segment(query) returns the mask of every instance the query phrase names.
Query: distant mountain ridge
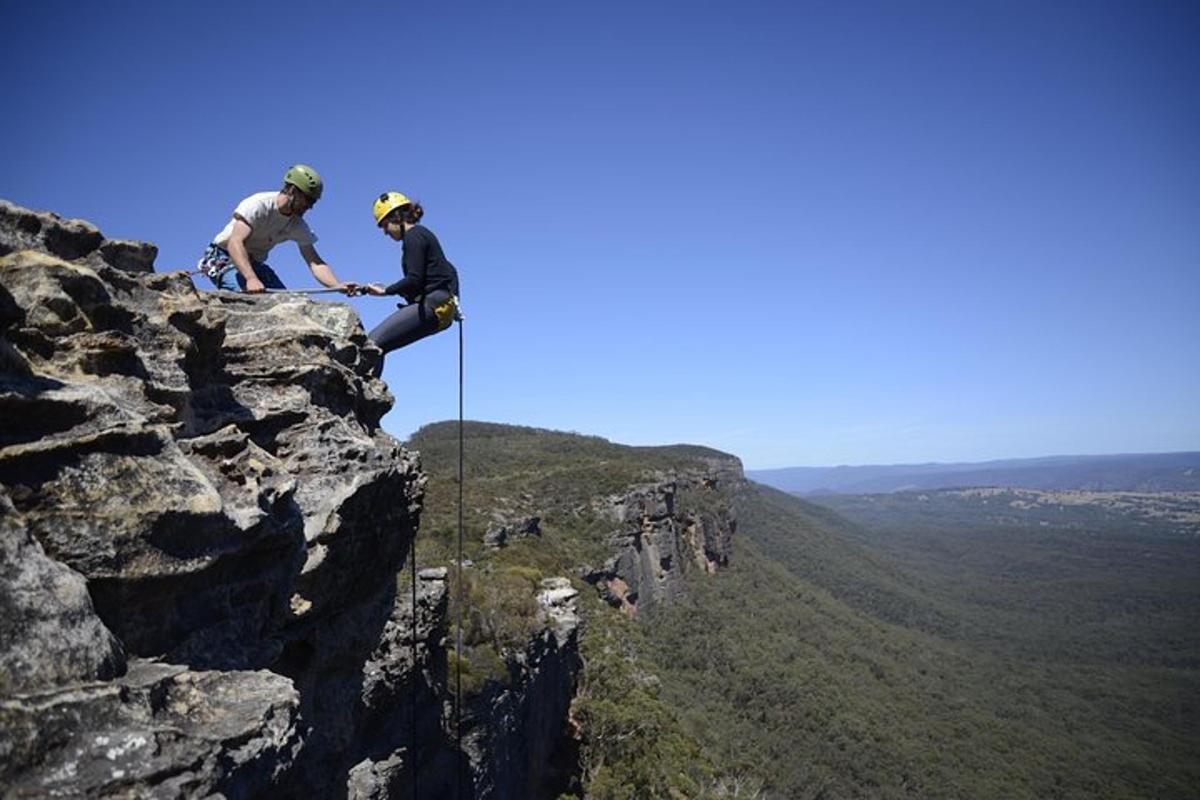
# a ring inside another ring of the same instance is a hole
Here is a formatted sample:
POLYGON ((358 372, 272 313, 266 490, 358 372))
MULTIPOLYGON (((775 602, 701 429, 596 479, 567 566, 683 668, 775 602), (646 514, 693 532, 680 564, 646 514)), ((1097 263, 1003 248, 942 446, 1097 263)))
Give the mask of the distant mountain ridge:
POLYGON ((787 492, 801 494, 881 493, 894 491, 991 486, 1048 490, 1078 489, 1096 491, 1200 491, 1200 451, 1155 454, 1128 454, 1089 456, 1054 456, 1038 458, 998 460, 973 463, 943 463, 822 467, 798 467, 764 470, 746 470, 748 478, 787 492))

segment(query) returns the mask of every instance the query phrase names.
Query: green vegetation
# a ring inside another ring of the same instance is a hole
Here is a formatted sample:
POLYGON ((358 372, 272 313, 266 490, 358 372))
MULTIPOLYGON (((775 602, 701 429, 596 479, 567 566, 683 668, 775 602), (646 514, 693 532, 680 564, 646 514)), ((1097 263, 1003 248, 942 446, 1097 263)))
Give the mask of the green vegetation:
MULTIPOLYGON (((530 428, 469 421, 464 428, 468 444, 465 462, 466 556, 473 560, 490 558, 480 541, 494 513, 510 516, 539 514, 543 535, 536 549, 549 551, 540 555, 527 551, 520 557, 541 559, 544 566, 558 565, 573 572, 579 564, 599 561, 608 556, 604 535, 611 532, 612 524, 598 519, 589 504, 597 498, 626 491, 632 486, 653 481, 658 473, 696 466, 696 457, 724 455, 709 449, 689 446, 631 447, 612 444, 604 439, 530 428)), ((423 466, 430 476, 419 542, 418 560, 431 563, 453 560, 457 533, 457 477, 458 438, 457 423, 436 423, 417 431, 407 444, 420 452, 423 466)))
MULTIPOLYGON (((542 577, 577 576, 580 564, 598 564, 612 554, 607 542, 616 525, 598 515, 591 502, 658 479, 663 472, 697 466, 696 459, 722 455, 712 450, 685 446, 654 448, 624 447, 594 437, 482 423, 467 423, 465 554, 472 564, 464 573, 464 650, 461 664, 464 693, 473 695, 492 681, 508 681, 507 659, 530 638, 536 615, 535 591, 542 577), (487 550, 480 541, 494 514, 509 518, 539 515, 541 536, 515 540, 501 550, 487 550)), ((654 652, 641 626, 603 603, 590 586, 574 581, 583 592, 579 605, 588 627, 580 645, 584 668, 572 716, 579 728, 585 795, 599 800, 722 797, 723 772, 712 765, 693 736, 686 733, 672 705, 661 698, 653 662, 638 654, 654 652)), ((442 423, 422 428, 407 444, 420 452, 429 481, 417 549, 421 565, 451 565, 457 549, 457 424, 442 423)), ((452 614, 456 613, 457 590, 452 586, 452 614)), ((458 665, 451 653, 450 669, 458 665)))
MULTIPOLYGON (((1193 542, 1142 542, 1167 546, 1176 562, 1156 590, 1149 579, 1126 586, 1119 551, 1108 561, 1082 556, 1058 535, 1038 545, 1040 558, 1054 563, 1055 577, 1014 562, 1002 576, 962 571, 960 536, 974 537, 975 558, 982 559, 990 534, 958 528, 906 563, 873 544, 876 536, 903 550, 895 536, 858 529, 824 509, 763 487, 755 487, 740 500, 740 530, 733 564, 717 580, 692 582, 690 601, 657 615, 651 622, 665 698, 678 708, 718 765, 744 764, 762 775, 771 797, 941 797, 1002 798, 1193 797, 1200 782, 1200 674, 1194 653, 1200 551, 1193 542), (1081 623, 1119 605, 1132 614, 1093 629, 1081 623), (1094 582, 1107 591, 1080 592, 1094 582)), ((1147 568, 1138 563, 1125 571, 1137 575, 1147 568)), ((993 560, 1015 556, 994 551, 993 560)))
POLYGON ((1155 520, 1132 507, 1108 512, 1102 504, 1025 506, 1031 492, 968 490, 827 498, 822 501, 856 523, 847 527, 854 539, 874 554, 925 578, 923 594, 953 611, 961 622, 956 637, 978 646, 1040 658, 1192 669, 1200 665, 1200 537, 1181 537, 1179 523, 1167 518, 1155 520))
MULTIPOLYGON (((605 605, 582 583, 584 673, 572 716, 579 728, 587 798, 689 798, 729 796, 784 798, 901 797, 924 798, 1194 798, 1200 782, 1200 541, 1089 505, 1013 520, 1010 505, 966 497, 830 497, 831 509, 753 484, 736 498, 739 524, 731 566, 715 576, 691 573, 686 601, 634 622, 605 605)), ((505 658, 531 631, 533 590, 544 576, 578 574, 578 565, 603 561, 614 524, 599 518, 592 501, 720 454, 699 447, 633 448, 570 434, 471 422, 468 431, 467 640, 463 678, 470 690, 507 678, 505 658), (538 514, 543 534, 497 551, 484 550, 479 539, 494 513, 505 517, 538 514)), ((440 423, 413 437, 431 477, 418 556, 423 564, 449 563, 455 550, 457 426, 440 423)), ((709 497, 680 492, 679 506, 698 509, 709 497)))
POLYGON ((642 626, 592 601, 589 605, 591 624, 581 645, 586 668, 572 713, 584 736, 582 758, 587 797, 599 800, 622 800, 647 797, 697 797, 717 771, 694 739, 685 733, 673 707, 661 697, 660 680, 640 654, 655 650, 642 626))

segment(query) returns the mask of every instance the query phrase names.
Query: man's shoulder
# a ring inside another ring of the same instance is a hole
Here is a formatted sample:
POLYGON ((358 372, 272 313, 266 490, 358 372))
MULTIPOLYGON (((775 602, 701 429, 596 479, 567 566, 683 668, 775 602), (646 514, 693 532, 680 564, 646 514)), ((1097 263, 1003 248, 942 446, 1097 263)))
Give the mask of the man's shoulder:
POLYGON ((268 214, 276 210, 275 203, 276 191, 265 191, 250 195, 243 199, 238 205, 238 211, 244 215, 248 213, 258 216, 268 214))

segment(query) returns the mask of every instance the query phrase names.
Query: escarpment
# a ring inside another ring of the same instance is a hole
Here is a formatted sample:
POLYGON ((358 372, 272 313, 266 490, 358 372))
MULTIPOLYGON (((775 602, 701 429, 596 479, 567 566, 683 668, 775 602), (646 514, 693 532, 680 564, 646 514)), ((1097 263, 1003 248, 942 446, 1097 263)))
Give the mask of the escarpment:
POLYGON ((732 538, 736 530, 736 515, 729 498, 745 483, 738 460, 712 463, 711 468, 678 473, 625 493, 597 499, 592 508, 617 525, 609 541, 615 553, 598 569, 584 569, 584 579, 595 585, 607 603, 630 614, 679 599, 685 593, 684 574, 693 569, 710 574, 727 565, 732 554, 732 538))
MULTIPOLYGON (((450 724, 453 696, 447 678, 447 578, 444 570, 418 570, 414 592, 408 555, 421 518, 426 481, 416 456, 378 426, 393 399, 371 373, 379 357, 352 309, 284 294, 256 296, 198 291, 185 273, 153 273, 154 246, 108 240, 89 223, 0 203, 0 646, 0 784, 6 797, 93 796, 359 797, 421 796, 504 796, 487 786, 542 785, 536 757, 483 763, 479 751, 460 751, 450 724)), ((575 685, 574 619, 569 603, 548 605, 530 642, 525 671, 502 702, 509 738, 536 729, 539 741, 560 734, 575 685)))

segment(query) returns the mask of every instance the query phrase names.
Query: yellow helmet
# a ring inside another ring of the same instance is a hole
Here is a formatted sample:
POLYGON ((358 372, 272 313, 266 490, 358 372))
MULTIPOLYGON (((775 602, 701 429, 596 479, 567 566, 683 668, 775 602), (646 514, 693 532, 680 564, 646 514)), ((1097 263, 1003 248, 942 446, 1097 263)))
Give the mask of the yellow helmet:
POLYGON ((378 197, 374 203, 373 212, 376 225, 380 225, 385 217, 396 209, 406 205, 411 205, 412 201, 402 193, 396 192, 386 192, 378 197))

